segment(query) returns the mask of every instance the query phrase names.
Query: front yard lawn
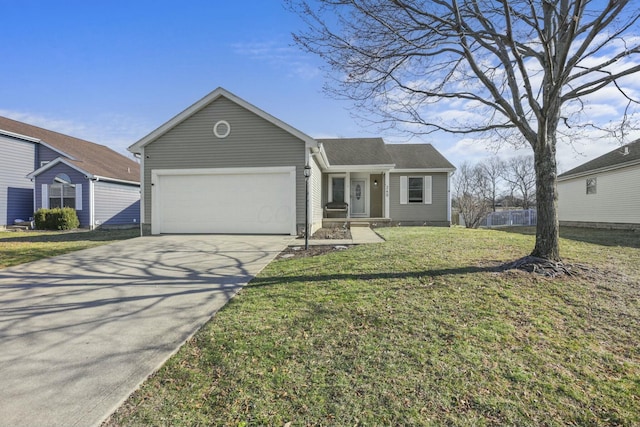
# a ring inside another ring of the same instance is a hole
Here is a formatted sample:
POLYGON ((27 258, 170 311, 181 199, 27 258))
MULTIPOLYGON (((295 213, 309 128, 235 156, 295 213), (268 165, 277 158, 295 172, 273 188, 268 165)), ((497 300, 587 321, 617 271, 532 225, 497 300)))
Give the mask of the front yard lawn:
POLYGON ((124 230, 64 231, 56 232, 48 231, 0 232, 0 269, 62 254, 114 242, 120 240, 136 237, 140 235, 139 229, 128 229, 124 230))
POLYGON ((391 228, 378 230, 388 241, 309 258, 279 260, 270 264, 150 379, 109 419, 106 426, 206 426, 433 425, 481 426, 485 425, 550 426, 581 425, 640 425, 640 249, 631 243, 613 246, 573 237, 561 239, 565 260, 590 266, 578 276, 549 279, 518 271, 495 273, 493 266, 525 256, 533 246, 533 237, 521 232, 435 228, 391 228))

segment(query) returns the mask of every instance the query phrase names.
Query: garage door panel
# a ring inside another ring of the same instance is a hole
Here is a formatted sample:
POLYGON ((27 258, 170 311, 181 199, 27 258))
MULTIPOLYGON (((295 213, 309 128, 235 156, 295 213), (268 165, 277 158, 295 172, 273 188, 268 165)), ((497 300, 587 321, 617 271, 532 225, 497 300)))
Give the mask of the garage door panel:
POLYGON ((159 210, 160 233, 258 233, 289 234, 294 226, 295 211, 294 206, 294 183, 291 172, 268 173, 257 170, 253 173, 198 173, 159 175, 156 181, 158 202, 153 205, 159 210))

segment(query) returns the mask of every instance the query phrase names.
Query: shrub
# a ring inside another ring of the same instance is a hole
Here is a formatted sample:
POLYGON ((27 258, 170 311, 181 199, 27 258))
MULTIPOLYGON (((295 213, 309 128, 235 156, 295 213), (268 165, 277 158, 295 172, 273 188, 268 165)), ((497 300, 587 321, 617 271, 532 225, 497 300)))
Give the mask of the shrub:
POLYGON ((35 226, 37 229, 52 230, 67 230, 74 229, 79 227, 79 222, 76 211, 72 208, 56 208, 52 209, 39 209, 35 214, 35 226))

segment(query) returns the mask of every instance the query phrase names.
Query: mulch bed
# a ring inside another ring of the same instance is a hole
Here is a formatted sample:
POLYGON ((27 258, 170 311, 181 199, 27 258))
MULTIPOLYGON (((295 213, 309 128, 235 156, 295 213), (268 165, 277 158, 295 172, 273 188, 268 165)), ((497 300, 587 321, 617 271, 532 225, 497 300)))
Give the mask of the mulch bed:
POLYGON ((331 252, 340 251, 349 249, 352 245, 310 245, 308 250, 304 250, 304 243, 302 246, 298 246, 288 247, 279 254, 276 259, 291 259, 309 257, 320 255, 331 252))
MULTIPOLYGON (((277 259, 290 259, 308 257, 314 256, 336 251, 345 250, 353 245, 310 245, 308 250, 304 250, 304 241, 301 237, 299 246, 292 246, 285 249, 278 255, 277 259)), ((349 229, 337 227, 333 227, 329 228, 322 228, 318 230, 311 236, 309 240, 342 240, 351 239, 351 234, 349 229)))

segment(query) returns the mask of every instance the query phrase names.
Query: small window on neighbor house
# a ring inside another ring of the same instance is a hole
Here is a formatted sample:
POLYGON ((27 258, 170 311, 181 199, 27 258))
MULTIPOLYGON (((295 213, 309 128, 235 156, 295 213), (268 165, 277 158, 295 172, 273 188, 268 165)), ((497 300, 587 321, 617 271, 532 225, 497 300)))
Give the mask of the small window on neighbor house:
POLYGON ((408 199, 409 203, 423 203, 424 199, 423 200, 424 194, 424 177, 408 177, 408 199))
POLYGON ((597 178, 593 177, 594 178, 587 178, 586 183, 586 194, 596 194, 597 190, 597 178))
POLYGON ((332 202, 345 202, 345 177, 333 177, 332 180, 332 202))

